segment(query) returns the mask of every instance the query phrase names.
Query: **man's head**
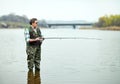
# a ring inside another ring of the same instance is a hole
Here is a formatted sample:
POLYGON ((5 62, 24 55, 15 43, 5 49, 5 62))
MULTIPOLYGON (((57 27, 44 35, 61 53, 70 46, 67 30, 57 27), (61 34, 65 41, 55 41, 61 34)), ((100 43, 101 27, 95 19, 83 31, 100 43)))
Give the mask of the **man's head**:
POLYGON ((32 18, 29 23, 31 24, 29 25, 32 25, 35 29, 37 26, 38 22, 36 18, 32 18))

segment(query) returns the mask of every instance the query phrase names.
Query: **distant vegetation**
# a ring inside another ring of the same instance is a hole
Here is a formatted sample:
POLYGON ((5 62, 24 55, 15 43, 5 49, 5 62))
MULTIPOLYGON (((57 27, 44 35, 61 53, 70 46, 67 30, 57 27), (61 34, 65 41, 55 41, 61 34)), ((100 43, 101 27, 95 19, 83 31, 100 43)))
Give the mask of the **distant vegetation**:
MULTIPOLYGON (((0 19, 0 28, 23 28, 27 26, 29 26, 29 18, 28 20, 27 16, 23 15, 23 16, 16 15, 12 13, 10 14, 1 16, 0 19)), ((39 20, 39 26, 43 27, 47 27, 47 24, 45 20, 39 20)))
MULTIPOLYGON (((29 18, 28 20, 27 16, 23 15, 23 16, 16 15, 12 13, 10 14, 1 16, 0 19, 0 28, 24 28, 28 26, 29 26, 29 18)), ((96 26, 96 29, 100 29, 115 30, 120 30, 120 15, 108 15, 110 16, 106 15, 101 17, 100 17, 98 21, 98 23, 97 21, 94 25, 95 28, 96 26)), ((38 20, 39 23, 37 24, 41 27, 48 27, 46 20, 42 19, 44 20, 38 20)))
POLYGON ((108 16, 107 15, 100 17, 98 22, 94 24, 96 25, 93 26, 100 27, 114 27, 112 26, 116 27, 114 26, 119 27, 120 27, 120 15, 112 15, 108 16))

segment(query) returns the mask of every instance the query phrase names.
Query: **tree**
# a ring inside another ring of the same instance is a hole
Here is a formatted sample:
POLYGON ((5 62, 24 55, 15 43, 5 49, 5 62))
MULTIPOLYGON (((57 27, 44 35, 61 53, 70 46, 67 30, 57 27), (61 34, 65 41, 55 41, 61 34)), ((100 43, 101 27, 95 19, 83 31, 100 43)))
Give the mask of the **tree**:
MULTIPOLYGON (((18 27, 22 28, 29 24, 29 19, 24 15, 22 16, 16 15, 13 13, 9 13, 11 14, 1 16, 0 19, 0 23, 3 23, 7 24, 8 26, 6 27, 13 27, 11 28, 15 27, 18 27)), ((0 27, 3 27, 5 26, 1 26, 4 24, 2 24, 0 27)))
POLYGON ((112 15, 108 16, 106 15, 101 17, 100 17, 98 22, 94 24, 96 25, 95 26, 99 27, 103 27, 116 26, 120 26, 120 15, 112 15))

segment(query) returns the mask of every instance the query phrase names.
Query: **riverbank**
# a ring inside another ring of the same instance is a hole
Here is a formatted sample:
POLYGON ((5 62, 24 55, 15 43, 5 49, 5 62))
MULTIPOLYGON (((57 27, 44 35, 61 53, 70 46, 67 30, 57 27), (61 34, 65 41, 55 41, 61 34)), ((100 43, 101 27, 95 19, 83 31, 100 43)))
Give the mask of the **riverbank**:
POLYGON ((82 27, 79 29, 84 29, 97 30, 111 30, 116 31, 120 31, 120 27, 113 26, 111 27, 82 27))

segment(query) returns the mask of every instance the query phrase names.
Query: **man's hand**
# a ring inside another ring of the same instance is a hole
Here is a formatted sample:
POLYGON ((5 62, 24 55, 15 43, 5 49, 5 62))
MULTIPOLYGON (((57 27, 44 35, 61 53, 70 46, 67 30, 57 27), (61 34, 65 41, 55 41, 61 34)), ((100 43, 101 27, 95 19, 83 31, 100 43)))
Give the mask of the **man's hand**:
POLYGON ((40 42, 41 42, 45 39, 43 37, 40 37, 40 42))
POLYGON ((34 40, 36 41, 40 41, 40 38, 38 37, 34 40))
POLYGON ((39 37, 38 37, 34 40, 42 42, 44 39, 45 38, 39 37))
POLYGON ((38 41, 42 42, 44 39, 45 38, 39 37, 35 38, 37 39, 30 39, 29 42, 33 42, 38 41))

